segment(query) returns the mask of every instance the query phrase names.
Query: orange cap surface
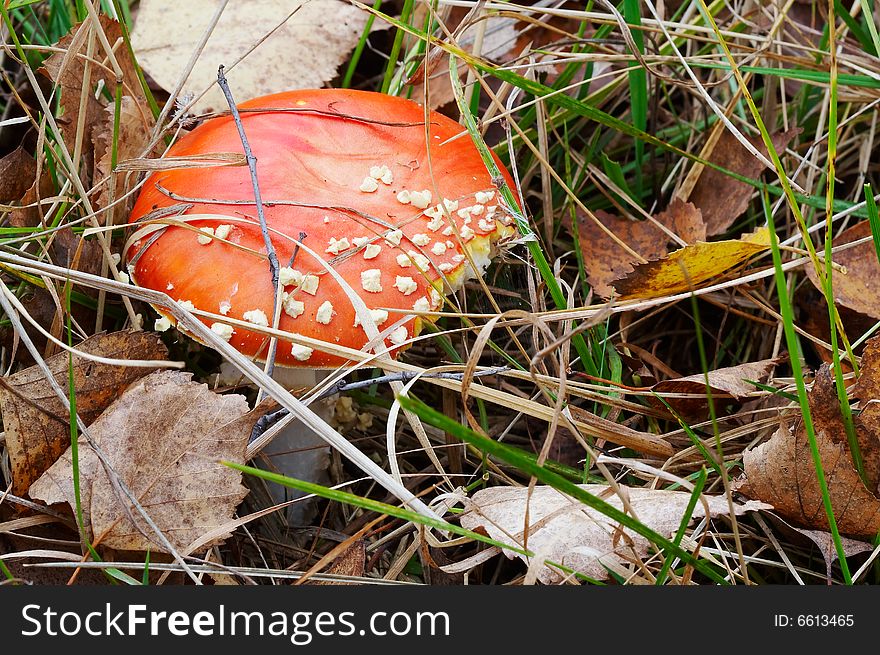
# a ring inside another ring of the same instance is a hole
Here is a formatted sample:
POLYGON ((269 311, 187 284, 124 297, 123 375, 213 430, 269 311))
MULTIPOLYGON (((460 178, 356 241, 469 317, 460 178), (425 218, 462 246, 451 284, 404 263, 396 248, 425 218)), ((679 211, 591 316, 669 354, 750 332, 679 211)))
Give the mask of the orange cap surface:
MULTIPOLYGON (((362 350, 369 340, 351 302, 351 290, 363 299, 392 353, 419 331, 420 319, 406 312, 439 310, 443 293, 458 288, 463 282, 488 264, 500 240, 514 236, 514 225, 470 137, 460 135, 464 128, 447 117, 431 111, 427 127, 424 108, 412 101, 371 92, 326 89, 293 91, 254 99, 239 106, 243 125, 257 164, 257 174, 266 220, 281 269, 283 298, 279 329, 362 350), (329 266, 351 286, 349 292, 327 271, 329 266)), ((166 208, 179 207, 172 219, 179 222, 151 234, 136 233, 125 254, 133 281, 203 310, 263 325, 272 325, 274 290, 248 167, 242 165, 157 171, 147 179, 128 221, 149 224, 166 208)), ((208 120, 178 141, 167 155, 187 158, 212 153, 244 152, 234 121, 229 115, 208 120)), ((277 365, 325 368, 341 365, 344 360, 316 349, 281 343, 276 354, 277 365)), ((267 354, 268 338, 258 333, 209 320, 204 321, 242 353, 262 360, 267 354)), ((512 181, 499 163, 509 185, 512 181)))

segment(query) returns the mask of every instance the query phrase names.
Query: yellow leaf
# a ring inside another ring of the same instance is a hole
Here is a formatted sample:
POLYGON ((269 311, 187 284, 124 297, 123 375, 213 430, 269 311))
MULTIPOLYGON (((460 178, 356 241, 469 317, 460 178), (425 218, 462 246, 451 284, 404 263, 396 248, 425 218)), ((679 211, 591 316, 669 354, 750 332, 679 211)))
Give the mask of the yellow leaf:
POLYGON ((754 255, 769 249, 770 243, 769 229, 764 227, 737 240, 709 242, 699 241, 679 249, 660 259, 637 265, 632 272, 612 283, 620 299, 645 299, 671 295, 695 289, 725 272, 741 264, 754 255))

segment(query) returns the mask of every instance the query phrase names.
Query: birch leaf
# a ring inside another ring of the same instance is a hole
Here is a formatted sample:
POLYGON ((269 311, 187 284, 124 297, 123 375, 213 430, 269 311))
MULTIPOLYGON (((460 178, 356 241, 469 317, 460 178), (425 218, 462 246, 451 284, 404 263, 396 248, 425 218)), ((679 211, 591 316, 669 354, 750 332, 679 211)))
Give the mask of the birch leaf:
MULTIPOLYGON (((584 505, 549 486, 536 486, 528 502, 529 529, 527 541, 523 539, 528 489, 523 487, 492 487, 476 492, 472 498, 473 507, 461 516, 461 525, 471 531, 481 527, 495 540, 525 548, 553 562, 564 565, 594 579, 609 578, 606 567, 615 567, 646 556, 651 546, 645 538, 619 525, 600 512, 584 505)), ((641 522, 660 534, 670 537, 678 530, 690 499, 689 492, 622 487, 636 515, 641 522)), ((580 487, 622 510, 623 502, 605 485, 587 484, 580 487)), ((728 499, 723 496, 704 496, 712 517, 729 514, 728 499)), ((559 582, 564 575, 557 568, 543 565, 537 573, 537 579, 546 584, 559 582)), ((759 502, 733 505, 737 514, 771 507, 759 502)), ((692 518, 698 519, 704 516, 704 505, 698 501, 692 518)), ((528 563, 528 558, 505 550, 505 554, 512 559, 515 555, 528 563)))
MULTIPOLYGON (((261 413, 249 412, 244 396, 215 394, 205 385, 193 382, 189 373, 165 370, 153 373, 129 388, 89 427, 89 433, 119 476, 119 482, 127 487, 174 547, 183 550, 203 534, 229 522, 236 507, 246 494, 239 472, 222 464, 221 460, 242 463, 251 429, 261 413)), ((165 550, 137 509, 119 491, 93 449, 81 437, 79 445, 79 465, 82 503, 86 527, 94 542, 121 550, 165 550)), ((50 504, 66 502, 75 507, 71 453, 70 449, 30 488, 30 496, 50 504)), ((221 536, 205 546, 221 541, 221 536)))
MULTIPOLYGON (((13 477, 13 494, 24 495, 31 484, 41 476, 70 445, 69 415, 36 365, 4 378, 0 390, 0 403, 13 477)), ((129 384, 151 372, 149 368, 102 364, 77 356, 73 356, 73 376, 79 415, 87 424, 95 419, 129 384)), ((82 342, 76 348, 85 353, 116 359, 160 360, 167 358, 167 350, 155 334, 147 332, 117 332, 97 335, 82 342)), ((68 389, 69 353, 62 352, 45 360, 61 388, 68 389)))
MULTIPOLYGON (((250 0, 230 3, 223 12, 183 88, 183 94, 199 94, 208 89, 192 110, 199 112, 227 110, 227 104, 216 82, 218 67, 222 64, 228 68, 246 54, 245 58, 227 73, 236 100, 241 101, 281 90, 320 87, 335 76, 338 68, 356 44, 365 27, 367 15, 349 4, 338 0, 250 0)), ((172 3, 161 0, 141 0, 132 39, 140 64, 163 89, 170 91, 175 87, 220 3, 216 0, 194 0, 172 3)))

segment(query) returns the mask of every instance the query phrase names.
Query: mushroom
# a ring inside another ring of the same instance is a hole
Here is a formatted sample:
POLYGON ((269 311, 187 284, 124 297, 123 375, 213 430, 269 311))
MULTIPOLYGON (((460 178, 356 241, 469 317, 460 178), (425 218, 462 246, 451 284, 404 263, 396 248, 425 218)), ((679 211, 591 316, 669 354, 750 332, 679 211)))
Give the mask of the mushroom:
MULTIPOLYGON (((257 163, 257 175, 269 234, 280 264, 281 306, 279 330, 359 350, 378 346, 395 358, 442 305, 444 296, 484 270, 502 242, 516 235, 515 225, 474 145, 458 123, 411 101, 378 93, 333 89, 291 91, 258 98, 240 105, 241 120, 257 163), (351 291, 362 299, 370 316, 356 310, 351 291), (370 344, 367 328, 374 326, 383 342, 370 344)), ((263 326, 272 325, 275 293, 247 166, 214 166, 156 171, 145 182, 128 221, 140 227, 130 237, 125 253, 132 281, 205 311, 263 326)), ((167 156, 192 158, 212 153, 244 151, 231 115, 209 119, 171 146, 167 156)), ((308 372, 299 384, 315 384, 320 372, 346 365, 344 358, 303 344, 278 342, 275 366, 308 372)), ((263 361, 270 341, 263 335, 215 320, 205 321, 214 332, 248 357, 263 361)), ((291 440, 279 435, 272 444, 274 452, 291 451, 291 440)), ((159 305, 158 329, 170 327, 175 319, 159 305)), ((283 461, 274 462, 281 472, 292 470, 283 461)), ((508 184, 513 182, 498 161, 508 184)))

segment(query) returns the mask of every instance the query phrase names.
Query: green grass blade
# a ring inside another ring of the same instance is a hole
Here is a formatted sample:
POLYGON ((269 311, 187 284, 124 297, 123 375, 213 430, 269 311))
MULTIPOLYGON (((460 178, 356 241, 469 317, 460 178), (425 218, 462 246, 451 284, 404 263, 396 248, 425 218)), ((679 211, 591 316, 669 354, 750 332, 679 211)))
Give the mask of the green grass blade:
POLYGON ((771 247, 780 311, 783 317, 783 327, 802 417, 816 473, 824 508, 843 575, 847 584, 852 584, 833 508, 831 502, 823 466, 819 452, 804 379, 800 343, 794 328, 793 310, 782 265, 781 256, 772 209, 768 195, 764 193, 762 198, 771 238, 771 247))
MULTIPOLYGON (((390 93, 392 90, 392 82, 394 78, 395 70, 405 34, 412 29, 408 24, 413 12, 414 0, 405 0, 403 8, 401 12, 399 25, 392 45, 381 88, 381 93, 390 93)), ((377 9, 373 14, 382 15, 377 9)))
MULTIPOLYGON (((830 330, 830 340, 835 384, 843 422, 852 460, 856 470, 866 486, 870 487, 857 436, 844 380, 838 344, 838 330, 839 328, 855 371, 858 375, 858 368, 850 347, 842 330, 842 324, 838 316, 833 289, 833 226, 832 221, 836 174, 837 143, 838 133, 838 71, 836 55, 837 42, 834 15, 828 23, 831 42, 830 53, 830 78, 828 122, 826 192, 826 224, 824 248, 825 266, 824 287, 826 303, 828 307, 830 330)), ((834 0, 835 11, 850 18, 848 13, 839 7, 839 1, 834 0)))
MULTIPOLYGON (((460 112, 465 121, 465 126, 481 157, 492 179, 497 181, 499 191, 509 210, 513 214, 519 231, 525 238, 527 248, 557 308, 564 309, 568 307, 567 301, 558 280, 557 280, 536 236, 522 213, 518 209, 519 203, 512 191, 505 181, 491 152, 484 140, 474 117, 466 103, 464 92, 458 74, 456 57, 450 54, 449 63, 451 80, 460 112)), ((578 333, 572 337, 572 342, 587 372, 598 377, 599 371, 595 364, 591 353, 582 334, 578 333)))
POLYGON ((878 209, 870 183, 864 185, 864 191, 869 223, 878 260, 880 262, 880 213, 878 213, 878 209))
POLYGON ((15 576, 13 575, 3 559, 2 558, 2 554, 0 554, 0 573, 2 573, 5 578, 9 581, 15 580, 15 576))
MULTIPOLYGON (((232 462, 222 461, 223 465, 253 476, 317 496, 382 515, 386 515, 413 523, 467 537, 479 542, 498 547, 528 557, 535 557, 534 553, 511 544, 500 542, 484 535, 468 530, 458 525, 429 517, 398 507, 325 486, 285 476, 260 469, 232 462)), ((593 583, 597 582, 560 564, 547 560, 547 564, 556 568, 567 575, 573 575, 578 578, 593 583)))
MULTIPOLYGON (((72 470, 72 479, 74 492, 75 510, 75 516, 81 540, 89 552, 94 561, 101 561, 101 557, 94 548, 86 533, 84 518, 82 507, 80 470, 79 465, 79 433, 77 419, 77 400, 74 373, 73 356, 72 352, 68 350, 68 388, 72 470)), ((103 570, 104 574, 112 582, 121 581, 131 585, 140 584, 133 578, 119 569, 111 567, 103 570)), ((65 297, 68 345, 73 347, 72 337, 73 333, 72 327, 71 300, 70 290, 72 285, 68 283, 65 287, 65 297)))
MULTIPOLYGON (((341 84, 341 88, 349 88, 358 65, 375 20, 375 15, 371 13, 368 17, 363 31, 353 52, 349 62, 341 84)), ((381 8, 382 0, 375 0, 372 8, 377 11, 381 8)))
MULTIPOLYGON (((686 530, 689 525, 698 501, 706 484, 708 473, 704 466, 700 470, 683 517, 675 536, 673 538, 673 544, 680 545, 686 530)), ((672 557, 667 557, 664 561, 655 581, 655 585, 659 586, 664 584, 667 575, 672 563, 672 557)))
POLYGON ((675 556, 694 567, 712 581, 722 585, 729 584, 722 576, 704 561, 697 558, 668 539, 601 499, 587 492, 572 482, 529 459, 523 457, 515 450, 506 445, 481 436, 454 420, 409 396, 399 396, 398 400, 403 408, 411 411, 430 424, 451 434, 487 453, 514 466, 524 474, 535 477, 539 481, 546 484, 598 511, 627 528, 647 539, 664 552, 665 557, 675 556))
POLYGON ((878 36, 878 31, 873 19, 873 12, 867 1, 869 0, 859 0, 863 16, 867 26, 874 52, 880 58, 880 36, 878 36))
MULTIPOLYGON (((634 127, 643 132, 647 130, 648 100, 648 89, 647 72, 643 67, 629 69, 628 76, 632 119, 634 127)), ((625 21, 637 29, 631 30, 633 40, 640 54, 644 54, 645 50, 643 33, 641 29, 640 0, 624 0, 623 5, 625 21)), ((635 140, 635 149, 636 178, 635 185, 640 198, 643 190, 642 173, 644 162, 644 142, 640 140, 635 140)))

